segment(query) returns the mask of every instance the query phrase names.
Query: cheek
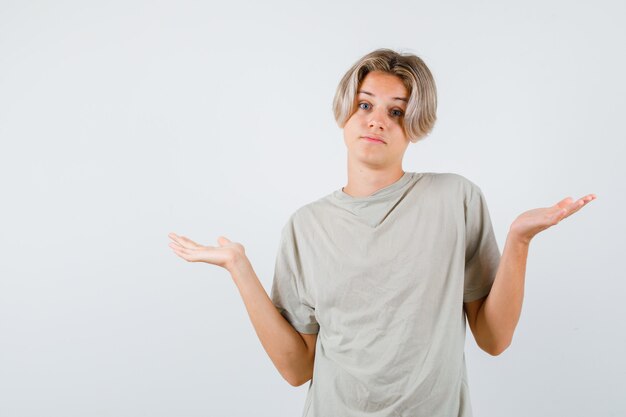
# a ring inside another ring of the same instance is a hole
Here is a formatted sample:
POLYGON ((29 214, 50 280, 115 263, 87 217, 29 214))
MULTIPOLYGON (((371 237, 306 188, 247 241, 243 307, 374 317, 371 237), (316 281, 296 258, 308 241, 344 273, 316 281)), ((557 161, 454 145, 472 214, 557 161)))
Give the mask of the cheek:
POLYGON ((355 113, 349 117, 346 122, 346 126, 354 123, 357 117, 357 114, 355 113))
POLYGON ((355 114, 354 113, 347 121, 344 127, 345 130, 353 130, 359 126, 361 122, 360 118, 355 114))

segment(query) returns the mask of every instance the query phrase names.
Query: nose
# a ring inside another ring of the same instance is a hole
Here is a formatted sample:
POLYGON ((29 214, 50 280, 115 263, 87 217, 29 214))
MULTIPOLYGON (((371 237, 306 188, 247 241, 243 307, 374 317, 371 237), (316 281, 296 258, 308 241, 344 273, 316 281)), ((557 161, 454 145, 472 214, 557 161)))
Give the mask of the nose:
POLYGON ((380 110, 376 110, 371 112, 369 121, 368 126, 371 128, 383 130, 387 128, 387 123, 386 114, 383 113, 385 112, 380 110))

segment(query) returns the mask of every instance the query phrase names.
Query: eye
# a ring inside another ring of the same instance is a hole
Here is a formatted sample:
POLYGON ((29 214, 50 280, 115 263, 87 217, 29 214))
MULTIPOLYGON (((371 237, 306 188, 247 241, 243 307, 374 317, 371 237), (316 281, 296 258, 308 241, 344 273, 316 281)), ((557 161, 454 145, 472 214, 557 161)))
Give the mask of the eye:
POLYGON ((397 109, 395 109, 391 111, 391 112, 394 117, 402 117, 404 113, 402 112, 404 111, 397 109))
POLYGON ((370 106, 370 104, 365 102, 362 102, 357 106, 361 109, 365 110, 369 109, 364 107, 365 106, 370 106))

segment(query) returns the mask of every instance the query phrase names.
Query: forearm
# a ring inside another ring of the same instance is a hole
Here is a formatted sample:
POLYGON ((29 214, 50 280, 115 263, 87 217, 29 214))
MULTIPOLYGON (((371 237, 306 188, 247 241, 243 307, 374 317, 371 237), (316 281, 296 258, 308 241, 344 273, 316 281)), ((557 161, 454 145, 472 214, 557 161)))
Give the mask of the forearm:
POLYGON ((302 337, 279 312, 272 302, 253 269, 247 257, 241 257, 235 261, 229 270, 242 298, 254 328, 265 350, 281 375, 292 385, 298 385, 312 377, 313 359, 302 337))
POLYGON ((476 325, 482 340, 482 344, 487 347, 489 351, 499 354, 509 346, 521 314, 524 292, 526 265, 529 247, 529 243, 519 238, 510 231, 507 238, 493 285, 489 294, 479 310, 476 325))

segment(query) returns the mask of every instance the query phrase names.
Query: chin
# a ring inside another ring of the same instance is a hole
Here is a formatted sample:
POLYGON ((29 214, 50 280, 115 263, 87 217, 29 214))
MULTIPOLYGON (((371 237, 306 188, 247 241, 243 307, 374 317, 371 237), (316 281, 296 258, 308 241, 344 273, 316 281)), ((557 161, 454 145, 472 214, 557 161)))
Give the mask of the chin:
POLYGON ((380 155, 375 155, 370 152, 357 152, 352 155, 352 159, 361 163, 369 165, 373 165, 377 166, 384 165, 387 160, 388 159, 380 155))

